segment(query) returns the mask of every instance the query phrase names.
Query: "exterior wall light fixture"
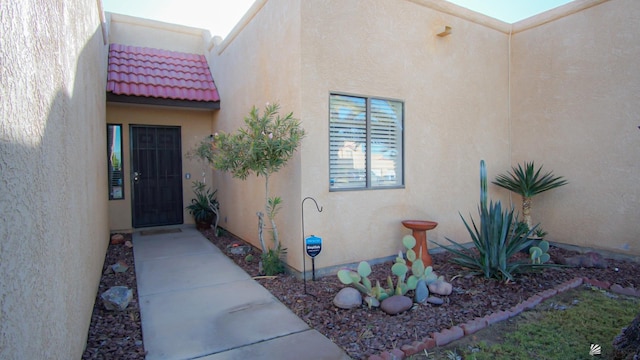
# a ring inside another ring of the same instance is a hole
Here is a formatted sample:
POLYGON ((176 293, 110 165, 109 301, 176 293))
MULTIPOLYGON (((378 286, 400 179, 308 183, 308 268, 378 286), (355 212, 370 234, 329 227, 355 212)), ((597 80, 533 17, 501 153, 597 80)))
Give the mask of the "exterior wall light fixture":
POLYGON ((449 26, 445 26, 444 31, 441 32, 437 34, 437 36, 442 37, 444 37, 450 35, 451 33, 452 28, 449 26))

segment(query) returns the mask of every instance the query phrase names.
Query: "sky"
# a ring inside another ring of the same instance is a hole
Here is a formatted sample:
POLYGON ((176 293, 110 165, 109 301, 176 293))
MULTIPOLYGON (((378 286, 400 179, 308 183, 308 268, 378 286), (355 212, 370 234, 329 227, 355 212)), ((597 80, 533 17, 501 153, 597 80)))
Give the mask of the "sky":
MULTIPOLYGON (((105 11, 189 26, 207 29, 214 35, 226 37, 255 1, 253 0, 102 0, 105 11)), ((509 23, 513 23, 534 15, 567 3, 573 0, 447 0, 453 3, 509 23)))

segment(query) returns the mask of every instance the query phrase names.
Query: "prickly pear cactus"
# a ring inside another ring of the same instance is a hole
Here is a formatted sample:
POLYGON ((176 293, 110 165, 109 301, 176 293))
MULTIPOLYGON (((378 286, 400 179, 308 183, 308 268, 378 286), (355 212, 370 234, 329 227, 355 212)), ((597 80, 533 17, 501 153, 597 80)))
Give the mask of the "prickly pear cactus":
POLYGON ((532 246, 529 250, 532 264, 542 264, 550 260, 550 256, 548 253, 549 248, 549 244, 547 240, 543 240, 536 246, 532 246))

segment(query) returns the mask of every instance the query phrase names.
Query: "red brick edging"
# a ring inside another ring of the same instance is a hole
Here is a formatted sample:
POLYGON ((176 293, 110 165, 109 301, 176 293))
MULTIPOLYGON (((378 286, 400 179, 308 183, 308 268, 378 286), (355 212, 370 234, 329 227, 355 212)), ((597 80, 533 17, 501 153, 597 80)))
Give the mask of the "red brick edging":
POLYGON ((483 329, 488 326, 515 316, 526 310, 533 308, 541 302, 568 290, 578 287, 584 283, 620 294, 629 296, 640 297, 640 289, 636 289, 631 287, 624 288, 618 284, 611 285, 609 282, 592 279, 585 277, 577 277, 558 285, 554 288, 543 291, 530 297, 526 300, 505 311, 503 310, 481 318, 476 318, 460 325, 432 333, 421 341, 414 341, 413 343, 401 346, 401 348, 383 352, 378 355, 371 355, 367 360, 403 360, 406 356, 410 356, 424 350, 429 350, 438 346, 442 346, 483 329))

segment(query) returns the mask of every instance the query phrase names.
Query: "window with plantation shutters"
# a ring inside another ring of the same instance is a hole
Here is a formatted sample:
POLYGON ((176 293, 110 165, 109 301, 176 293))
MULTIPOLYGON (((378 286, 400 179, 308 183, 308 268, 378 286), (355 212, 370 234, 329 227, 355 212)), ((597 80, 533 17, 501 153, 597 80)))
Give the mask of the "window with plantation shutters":
POLYGON ((391 188, 403 186, 403 103, 398 101, 337 94, 331 94, 330 99, 330 190, 391 188))

